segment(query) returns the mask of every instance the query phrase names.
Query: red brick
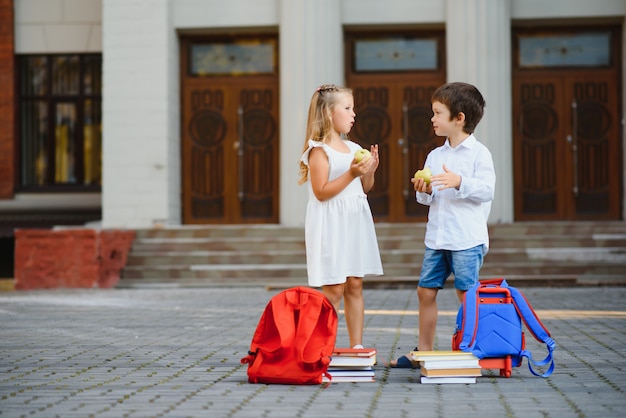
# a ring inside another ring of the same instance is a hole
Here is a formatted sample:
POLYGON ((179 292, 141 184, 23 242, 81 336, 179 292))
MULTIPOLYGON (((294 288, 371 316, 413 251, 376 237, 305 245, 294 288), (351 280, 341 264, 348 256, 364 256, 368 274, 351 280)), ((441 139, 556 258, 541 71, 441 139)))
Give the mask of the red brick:
POLYGON ((15 231, 15 290, 24 290, 51 288, 112 288, 118 283, 121 271, 126 264, 128 255, 135 235, 135 231, 82 229, 50 230, 23 229, 15 231))
POLYGON ((14 193, 15 173, 15 95, 14 91, 15 73, 14 64, 15 60, 14 47, 14 13, 13 0, 0 0, 0 128, 0 173, 0 199, 12 198, 14 193))

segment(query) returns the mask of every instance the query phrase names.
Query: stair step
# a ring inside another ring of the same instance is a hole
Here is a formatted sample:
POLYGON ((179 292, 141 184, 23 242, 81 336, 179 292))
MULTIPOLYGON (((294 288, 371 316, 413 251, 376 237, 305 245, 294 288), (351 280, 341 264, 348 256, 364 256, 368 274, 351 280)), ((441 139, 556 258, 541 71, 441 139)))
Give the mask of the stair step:
MULTIPOLYGON (((237 278, 227 277, 218 279, 212 278, 208 279, 198 278, 183 278, 175 280, 164 278, 150 280, 138 279, 125 279, 117 286, 121 288, 160 288, 183 287, 240 287, 263 286, 269 290, 282 289, 308 284, 304 278, 280 277, 269 277, 265 278, 251 277, 237 278)), ((626 285, 623 275, 586 275, 582 276, 562 275, 518 275, 496 276, 481 275, 481 280, 504 277, 511 286, 550 286, 554 287, 563 286, 622 286, 626 285)), ((406 276, 392 277, 384 276, 379 278, 375 277, 365 279, 363 284, 365 289, 400 288, 415 289, 417 285, 416 277, 406 276)), ((453 288, 454 281, 451 277, 446 283, 446 288, 453 288)))
MULTIPOLYGON (((159 265, 182 265, 186 266, 204 264, 275 264, 306 263, 305 250, 296 250, 250 251, 252 250, 230 251, 134 251, 129 256, 128 261, 129 265, 140 265, 144 266, 159 265)), ((499 248, 491 249, 485 259, 485 264, 508 262, 546 261, 551 262, 594 262, 623 263, 626 267, 626 247, 607 248, 589 247, 564 248, 528 248, 524 250, 517 248, 499 248)), ((384 264, 399 263, 421 263, 425 249, 419 249, 403 249, 381 250, 381 257, 384 264)))
MULTIPOLYGON (((155 265, 127 266, 124 272, 123 278, 156 278, 160 277, 179 278, 244 277, 307 277, 306 264, 218 264, 206 265, 155 265)), ((480 274, 494 276, 505 276, 512 271, 519 275, 559 275, 567 274, 574 276, 589 274, 619 274, 624 272, 624 264, 588 263, 577 263, 571 262, 562 264, 539 262, 533 262, 515 263, 508 262, 502 263, 484 264, 480 274)), ((421 264, 417 263, 405 264, 393 264, 389 263, 384 265, 385 275, 393 277, 402 276, 418 277, 421 270, 421 264)))
MULTIPOLYGON (((307 283, 304 229, 271 225, 207 225, 146 229, 138 230, 127 264, 122 273, 121 287, 150 286, 237 286, 243 283, 270 286, 302 285, 307 283)), ((530 222, 490 225, 490 249, 481 272, 481 278, 506 277, 511 283, 539 283, 552 286, 626 284, 626 222, 607 221, 603 222, 530 222)), ((385 275, 380 277, 367 277, 363 285, 367 287, 415 287, 421 268, 424 251, 425 223, 376 224, 379 245, 385 275)))
MULTIPOLYGON (((289 237, 273 238, 229 238, 225 239, 201 238, 173 238, 169 239, 155 238, 137 238, 133 245, 133 252, 141 253, 150 252, 182 251, 189 252, 212 251, 284 251, 305 250, 304 238, 289 237)), ((618 237, 611 237, 603 236, 598 238, 571 236, 558 237, 524 237, 490 238, 490 249, 509 248, 527 249, 532 248, 593 248, 626 247, 626 235, 618 237)), ((423 237, 418 239, 414 236, 382 237, 378 236, 378 243, 380 250, 401 250, 424 249, 423 237)))

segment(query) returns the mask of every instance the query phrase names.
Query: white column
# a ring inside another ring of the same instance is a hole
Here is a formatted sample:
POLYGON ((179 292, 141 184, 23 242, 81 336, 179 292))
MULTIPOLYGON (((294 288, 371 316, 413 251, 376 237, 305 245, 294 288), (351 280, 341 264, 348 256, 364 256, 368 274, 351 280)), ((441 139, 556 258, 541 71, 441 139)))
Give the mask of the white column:
POLYGON ((322 83, 344 84, 343 38, 340 15, 340 2, 335 0, 279 0, 280 38, 280 161, 280 223, 289 226, 304 226, 306 203, 308 198, 306 185, 298 186, 299 161, 305 141, 305 132, 309 102, 315 89, 322 83))
POLYGON ((490 219, 490 223, 513 222, 513 214, 512 107, 511 43, 511 0, 446 0, 446 28, 447 74, 448 82, 459 81, 474 84, 482 93, 486 101, 485 115, 475 132, 479 140, 489 148, 493 156, 497 177, 495 199, 493 203, 490 219))
POLYGON ((102 193, 103 215, 103 227, 144 227, 162 223, 180 224, 180 157, 179 128, 178 55, 175 32, 170 28, 169 0, 103 0, 103 188, 102 193))

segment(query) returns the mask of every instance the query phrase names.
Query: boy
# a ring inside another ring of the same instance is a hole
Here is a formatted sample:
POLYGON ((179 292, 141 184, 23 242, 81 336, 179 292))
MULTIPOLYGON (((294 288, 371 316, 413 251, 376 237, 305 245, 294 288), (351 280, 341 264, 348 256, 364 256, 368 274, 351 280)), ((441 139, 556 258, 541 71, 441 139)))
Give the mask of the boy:
MULTIPOLYGON (((477 141, 473 133, 483 114, 485 102, 480 92, 473 85, 458 82, 441 85, 434 93, 431 100, 433 113, 431 120, 436 135, 447 137, 445 143, 428 154, 425 165, 431 168, 433 175, 428 183, 422 178, 412 179, 418 203, 430 206, 425 237, 425 252, 417 290, 419 305, 419 342, 415 350, 428 351, 433 350, 438 312, 436 297, 439 289, 443 288, 447 278, 452 272, 458 299, 462 302, 464 293, 478 281, 480 269, 489 244, 487 222, 495 187, 495 171, 491 154, 485 146, 477 141)), ((412 368, 420 366, 405 355, 398 358, 391 367, 412 368)))

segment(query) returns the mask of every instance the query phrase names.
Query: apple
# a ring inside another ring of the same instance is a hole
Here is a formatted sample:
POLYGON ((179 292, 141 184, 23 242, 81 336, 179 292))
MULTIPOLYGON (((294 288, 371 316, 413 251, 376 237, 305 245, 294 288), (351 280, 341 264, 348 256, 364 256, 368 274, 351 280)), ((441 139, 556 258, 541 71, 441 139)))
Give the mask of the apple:
POLYGON ((431 172, 430 167, 426 166, 423 170, 419 170, 415 173, 414 177, 415 179, 422 178, 426 184, 430 184, 431 176, 431 172))
POLYGON ((360 149, 355 152, 355 156, 354 157, 357 163, 368 160, 371 156, 371 152, 366 149, 360 149))

